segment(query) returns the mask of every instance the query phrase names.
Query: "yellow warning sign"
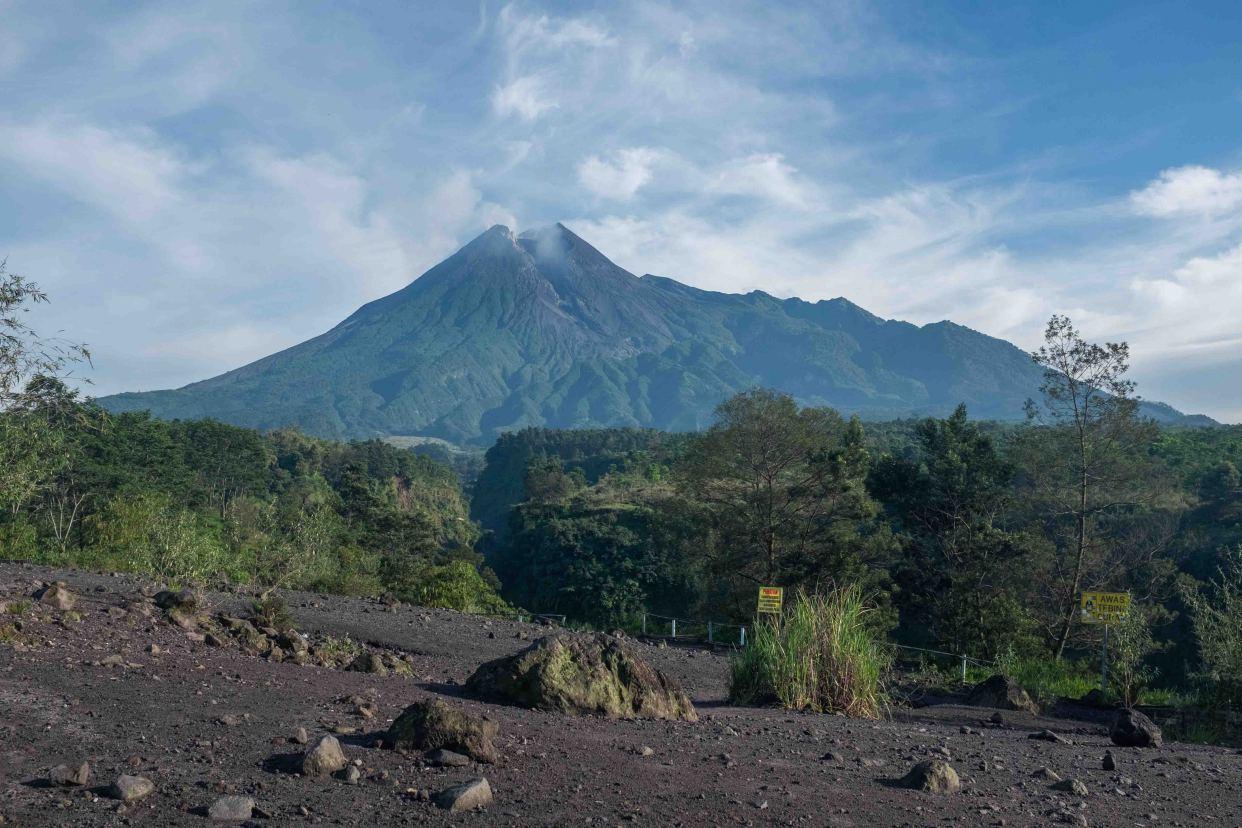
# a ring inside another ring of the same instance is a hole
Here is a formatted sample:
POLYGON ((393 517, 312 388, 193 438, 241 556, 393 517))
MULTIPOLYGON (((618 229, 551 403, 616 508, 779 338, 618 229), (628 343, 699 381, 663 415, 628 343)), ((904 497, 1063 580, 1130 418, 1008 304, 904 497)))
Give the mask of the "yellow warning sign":
POLYGON ((1128 613, 1131 601, 1130 593, 1108 592, 1083 592, 1081 598, 1081 606, 1080 619, 1085 624, 1113 624, 1123 619, 1128 613))
POLYGON ((771 613, 778 614, 782 611, 783 597, 783 587, 763 586, 759 588, 757 613, 771 613))

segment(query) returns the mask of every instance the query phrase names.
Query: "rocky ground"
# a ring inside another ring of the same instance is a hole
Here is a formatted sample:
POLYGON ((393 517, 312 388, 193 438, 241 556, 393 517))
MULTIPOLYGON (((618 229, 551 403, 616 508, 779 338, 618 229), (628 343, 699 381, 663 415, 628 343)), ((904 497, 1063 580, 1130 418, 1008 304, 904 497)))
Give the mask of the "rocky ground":
MULTIPOLYGON (((297 626, 319 644, 349 637, 404 668, 379 674, 322 665, 312 656, 275 662, 251 653, 225 635, 216 640, 178 625, 150 600, 155 591, 137 579, 0 564, 0 725, 0 821, 7 825, 209 825, 249 819, 255 825, 568 825, 572 824, 917 826, 970 825, 1196 826, 1242 824, 1242 754, 1223 748, 1168 743, 1161 749, 1117 748, 1101 724, 1005 712, 948 704, 899 711, 879 723, 726 705, 727 659, 700 651, 637 645, 645 659, 680 682, 698 707, 699 722, 623 721, 540 712, 464 699, 460 686, 481 662, 517 652, 547 631, 537 626, 358 599, 291 593, 286 596, 297 626), (374 746, 407 704, 436 697, 497 724, 500 763, 434 767, 419 753, 374 746), (324 734, 335 734, 353 770, 319 778, 296 773, 303 753, 324 734), (961 777, 961 791, 930 794, 897 784, 918 761, 946 760, 961 777), (436 792, 486 777, 495 801, 481 812, 446 811, 434 802, 436 792), (29 598, 42 583, 62 580, 75 598, 73 610, 56 609, 29 598), (153 792, 127 803, 114 797, 143 783, 149 779, 153 792), (83 762, 90 767, 86 785, 73 784, 83 762), (1028 738, 1043 729, 1062 738, 1058 741, 1028 738), (1116 768, 1104 770, 1105 751, 1111 751, 1116 768)), ((216 613, 242 615, 247 602, 236 595, 211 595, 216 613)))

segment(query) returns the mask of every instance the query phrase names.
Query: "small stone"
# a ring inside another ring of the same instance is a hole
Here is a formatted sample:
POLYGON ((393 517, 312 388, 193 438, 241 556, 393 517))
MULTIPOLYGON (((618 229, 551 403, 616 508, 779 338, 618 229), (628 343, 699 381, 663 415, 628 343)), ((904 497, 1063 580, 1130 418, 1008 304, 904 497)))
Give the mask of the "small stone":
POLYGON ((438 807, 452 811, 468 811, 487 807, 493 803, 493 796, 491 788, 486 778, 480 778, 445 790, 435 796, 435 803, 438 807))
POLYGON ((355 765, 351 764, 344 769, 340 774, 340 778, 346 783, 352 785, 357 785, 362 777, 361 770, 355 765))
POLYGON ((154 784, 145 777, 129 775, 120 775, 107 790, 108 797, 128 803, 139 800, 153 793, 155 789, 154 784))
POLYGON ((304 776, 326 776, 341 770, 348 764, 339 741, 333 736, 324 734, 304 755, 301 762, 301 770, 304 776))
POLYGON ((147 645, 146 652, 153 656, 158 656, 162 654, 161 648, 155 643, 152 643, 147 645))
POLYGON ((48 774, 48 779, 51 784, 64 787, 83 786, 88 784, 91 775, 89 763, 83 762, 78 766, 59 765, 51 769, 48 774))
POLYGON ((638 752, 640 756, 645 757, 649 757, 655 754, 654 749, 648 746, 642 746, 638 752))
POLYGON ((1038 769, 1032 773, 1032 777, 1041 780, 1051 782, 1059 782, 1063 779, 1057 772, 1045 766, 1038 769))
POLYGON ((1116 763, 1113 755, 1110 750, 1105 752, 1102 762, 1102 769, 1108 771, 1112 771, 1116 770, 1116 763))
POLYGON ((241 822, 251 818, 255 808, 255 801, 251 797, 236 795, 222 796, 214 801, 208 809, 208 816, 211 820, 220 821, 241 822))

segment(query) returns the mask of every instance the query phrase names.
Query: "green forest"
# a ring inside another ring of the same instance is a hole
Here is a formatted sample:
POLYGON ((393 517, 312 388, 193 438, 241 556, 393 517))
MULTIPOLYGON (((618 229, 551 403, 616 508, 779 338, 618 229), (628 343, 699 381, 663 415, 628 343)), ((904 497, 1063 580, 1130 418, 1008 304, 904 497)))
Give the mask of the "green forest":
POLYGON ((805 408, 777 390, 749 390, 719 404, 712 426, 695 434, 626 429, 566 430, 528 429, 502 435, 481 460, 449 464, 379 440, 332 443, 286 428, 264 433, 212 421, 161 421, 142 413, 109 414, 73 389, 72 371, 90 355, 79 347, 40 338, 22 324, 21 309, 45 299, 31 283, 10 275, 2 282, 3 347, 0 382, 0 551, 7 560, 145 573, 169 585, 243 585, 262 593, 283 587, 378 596, 474 612, 565 614, 575 625, 636 629, 644 612, 747 624, 761 583, 809 593, 847 585, 866 598, 869 623, 893 641, 1010 665, 1048 665, 1090 687, 1101 628, 1080 623, 1078 603, 1082 590, 1130 591, 1134 609, 1112 635, 1113 692, 1131 702, 1146 693, 1182 693, 1214 706, 1242 702, 1242 427, 1162 428, 1140 416, 1125 345, 1085 343, 1067 319, 1054 317, 1036 359, 1047 378, 1024 423, 978 422, 962 406, 949 418, 866 424, 826 408, 805 408))

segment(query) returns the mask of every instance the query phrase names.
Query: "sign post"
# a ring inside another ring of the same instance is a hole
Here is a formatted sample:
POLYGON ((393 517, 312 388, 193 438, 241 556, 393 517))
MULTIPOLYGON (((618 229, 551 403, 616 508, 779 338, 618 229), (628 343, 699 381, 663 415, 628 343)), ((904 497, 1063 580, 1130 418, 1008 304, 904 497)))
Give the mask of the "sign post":
POLYGON ((760 586, 758 595, 757 613, 762 614, 766 613, 779 615, 782 611, 783 599, 783 588, 775 586, 760 586))
POLYGON ((1090 591, 1081 593, 1080 620, 1086 624, 1104 624, 1101 657, 1101 692, 1107 692, 1108 680, 1108 650, 1109 626, 1120 621, 1126 617, 1130 609, 1131 597, 1129 593, 1105 592, 1090 591))

